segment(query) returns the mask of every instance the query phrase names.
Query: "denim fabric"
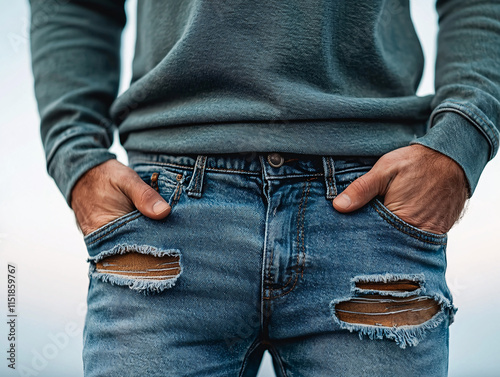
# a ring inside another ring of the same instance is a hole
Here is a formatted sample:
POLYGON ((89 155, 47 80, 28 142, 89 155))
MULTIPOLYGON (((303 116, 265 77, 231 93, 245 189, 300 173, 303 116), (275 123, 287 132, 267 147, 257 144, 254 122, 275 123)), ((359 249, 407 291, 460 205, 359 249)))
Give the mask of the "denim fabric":
POLYGON ((149 153, 180 154, 236 153, 249 151, 352 156, 381 155, 412 143, 420 143, 451 157, 464 169, 472 194, 487 161, 494 157, 499 147, 500 101, 500 2, 496 0, 436 0, 440 21, 436 65, 435 95, 420 96, 416 95, 424 65, 424 56, 411 19, 409 0, 286 0, 246 1, 196 0, 138 1, 136 45, 131 86, 118 97, 120 50, 120 34, 125 23, 124 0, 30 0, 32 8, 31 43, 36 94, 41 116, 41 132, 47 159, 47 169, 70 204, 72 187, 87 170, 113 157, 107 150, 112 140, 113 128, 117 126, 124 149, 149 153))
POLYGON ((131 166, 171 204, 173 210, 165 220, 154 221, 135 211, 104 226, 85 237, 90 263, 90 280, 84 340, 84 376, 255 376, 264 350, 270 350, 278 376, 446 376, 448 360, 448 327, 456 310, 445 281, 447 235, 438 235, 417 229, 394 215, 377 198, 355 213, 341 214, 334 210, 330 201, 351 182, 369 170, 376 158, 345 158, 284 154, 284 165, 273 168, 265 154, 191 155, 180 156, 136 153, 129 156, 131 166), (340 320, 335 312, 339 303, 364 296, 376 298, 430 298, 439 304, 439 311, 430 319, 419 325, 383 326, 360 325, 340 320), (180 256, 180 269, 174 279, 160 281, 99 271, 95 266, 108 257, 125 253, 139 253, 157 256, 180 256), (359 286, 358 282, 375 283, 395 282, 409 280, 418 288, 408 291, 385 291, 359 286))

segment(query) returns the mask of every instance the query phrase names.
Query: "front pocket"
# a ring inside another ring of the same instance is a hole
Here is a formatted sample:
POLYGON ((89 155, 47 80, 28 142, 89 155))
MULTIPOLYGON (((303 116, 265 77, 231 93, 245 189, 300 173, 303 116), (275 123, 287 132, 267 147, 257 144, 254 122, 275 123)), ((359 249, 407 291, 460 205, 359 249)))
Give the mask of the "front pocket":
POLYGON ((106 237, 111 234, 119 228, 126 225, 128 223, 136 220, 143 215, 137 210, 131 212, 118 218, 95 230, 84 237, 84 240, 87 246, 88 247, 106 237))
POLYGON ((126 286, 134 290, 146 293, 157 293, 174 286, 182 271, 180 249, 168 245, 175 243, 168 236, 169 231, 163 232, 169 220, 168 216, 161 220, 154 220, 142 215, 137 210, 110 223, 98 233, 86 238, 86 243, 89 256, 88 260, 90 277, 119 286, 126 286))
MULTIPOLYGON (((183 184, 186 180, 186 175, 169 171, 161 167, 155 166, 142 166, 135 169, 138 174, 143 181, 155 189, 169 205, 173 208, 181 196, 183 189, 183 184)), ((115 219, 84 236, 84 240, 88 248, 91 245, 111 235, 118 229, 124 226, 130 222, 136 221, 143 216, 137 209, 133 211, 115 219)))
POLYGON ((180 249, 171 246, 175 243, 172 236, 175 227, 170 220, 174 212, 175 205, 181 198, 190 176, 190 171, 173 171, 154 164, 135 166, 134 169, 143 181, 159 193, 170 205, 172 209, 168 216, 160 220, 154 220, 142 215, 137 209, 110 222, 84 237, 89 257, 90 277, 116 285, 123 286, 145 293, 157 293, 174 286, 182 271, 180 249))
MULTIPOLYGON (((422 230, 406 222, 387 208, 378 198, 373 198, 366 207, 370 211, 378 215, 378 217, 382 219, 405 236, 409 236, 432 245, 447 245, 447 234, 438 234, 422 230)), ((338 184, 337 187, 339 194, 345 190, 348 186, 358 178, 365 174, 369 171, 370 167, 364 167, 366 168, 351 169, 348 171, 340 173, 337 179, 338 184)))
POLYGON ((408 223, 392 212, 382 203, 380 199, 376 198, 370 202, 371 208, 386 222, 399 231, 406 235, 431 244, 442 245, 446 245, 447 241, 447 234, 438 234, 422 230, 408 223))

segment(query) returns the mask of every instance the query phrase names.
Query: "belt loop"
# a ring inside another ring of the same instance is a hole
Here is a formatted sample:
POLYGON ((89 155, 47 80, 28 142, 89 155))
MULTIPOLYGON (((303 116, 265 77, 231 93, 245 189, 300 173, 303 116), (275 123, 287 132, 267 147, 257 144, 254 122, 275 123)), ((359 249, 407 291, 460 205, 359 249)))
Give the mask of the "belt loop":
POLYGON ((206 165, 207 155, 198 155, 196 161, 192 177, 186 191, 189 196, 197 198, 201 198, 203 185, 204 173, 206 165))
POLYGON ((334 161, 332 157, 322 157, 323 163, 324 172, 326 189, 326 200, 333 200, 337 195, 337 191, 335 179, 335 172, 334 161))

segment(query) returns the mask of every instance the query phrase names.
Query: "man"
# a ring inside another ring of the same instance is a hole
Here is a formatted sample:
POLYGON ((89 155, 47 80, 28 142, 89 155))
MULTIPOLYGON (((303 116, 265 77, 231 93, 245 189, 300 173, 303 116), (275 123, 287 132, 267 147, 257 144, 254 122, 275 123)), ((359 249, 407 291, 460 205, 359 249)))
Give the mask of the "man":
POLYGON ((32 1, 32 60, 48 169, 74 211, 89 251, 90 280, 84 354, 85 375, 255 376, 263 351, 270 350, 277 375, 377 375, 447 375, 448 331, 455 309, 444 279, 446 236, 476 186, 482 169, 498 150, 500 91, 500 5, 492 1, 464 0, 439 1, 440 28, 436 70, 436 96, 416 97, 424 59, 410 19, 408 1, 327 1, 257 2, 200 0, 139 3, 136 51, 131 89, 115 99, 119 78, 119 41, 125 18, 122 1, 32 1), (132 167, 123 166, 108 151, 115 123, 132 167))

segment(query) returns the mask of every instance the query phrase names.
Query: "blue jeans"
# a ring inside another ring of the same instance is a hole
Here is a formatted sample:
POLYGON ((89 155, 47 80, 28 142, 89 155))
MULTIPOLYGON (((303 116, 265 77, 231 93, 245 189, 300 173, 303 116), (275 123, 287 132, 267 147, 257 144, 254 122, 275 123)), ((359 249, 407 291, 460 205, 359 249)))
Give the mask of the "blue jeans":
POLYGON ((382 198, 376 198, 360 210, 347 214, 338 213, 332 206, 331 200, 352 181, 368 171, 375 162, 376 158, 348 158, 279 154, 250 154, 182 156, 130 153, 130 166, 171 204, 172 212, 162 221, 151 220, 135 210, 86 236, 85 240, 90 257, 90 280, 84 340, 84 376, 255 376, 264 350, 270 350, 277 376, 446 376, 448 362, 448 329, 456 309, 445 281, 447 236, 422 231, 403 221, 384 207, 382 198))

